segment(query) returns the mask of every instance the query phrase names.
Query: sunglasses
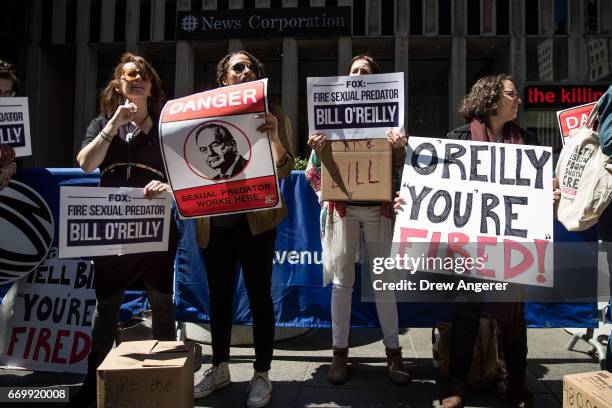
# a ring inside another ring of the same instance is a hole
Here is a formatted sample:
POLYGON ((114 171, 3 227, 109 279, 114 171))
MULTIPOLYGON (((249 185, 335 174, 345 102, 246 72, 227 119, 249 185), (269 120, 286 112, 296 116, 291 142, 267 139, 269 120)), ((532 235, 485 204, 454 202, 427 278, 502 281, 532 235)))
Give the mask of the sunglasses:
POLYGON ((247 67, 250 72, 255 72, 256 68, 255 64, 238 62, 231 67, 231 70, 235 72, 236 74, 240 74, 246 71, 247 67))
POLYGON ((150 79, 148 75, 143 71, 136 69, 131 69, 123 72, 122 76, 122 80, 123 79, 129 82, 135 81, 138 77, 139 76, 143 81, 147 81, 150 79))

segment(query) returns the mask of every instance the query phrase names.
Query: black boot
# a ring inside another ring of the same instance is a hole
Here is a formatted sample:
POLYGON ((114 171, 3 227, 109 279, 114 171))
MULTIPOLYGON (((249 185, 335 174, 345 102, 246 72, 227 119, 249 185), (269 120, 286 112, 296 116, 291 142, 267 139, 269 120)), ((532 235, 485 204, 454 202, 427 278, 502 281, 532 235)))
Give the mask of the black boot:
POLYGON ((87 366, 87 372, 82 385, 78 392, 71 398, 68 407, 71 408, 83 408, 91 405, 95 406, 97 397, 96 382, 96 370, 103 360, 105 356, 92 352, 88 355, 87 366))

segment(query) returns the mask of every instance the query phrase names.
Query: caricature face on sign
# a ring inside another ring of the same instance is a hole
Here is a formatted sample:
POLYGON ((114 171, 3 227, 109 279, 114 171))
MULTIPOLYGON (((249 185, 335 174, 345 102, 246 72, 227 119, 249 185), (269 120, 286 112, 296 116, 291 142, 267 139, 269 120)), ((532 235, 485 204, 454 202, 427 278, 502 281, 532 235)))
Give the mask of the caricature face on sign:
POLYGON ((231 179, 240 175, 248 165, 251 157, 251 148, 249 140, 239 128, 232 124, 222 121, 209 121, 194 129, 186 139, 184 149, 184 155, 187 165, 194 173, 203 178, 213 180, 231 179))

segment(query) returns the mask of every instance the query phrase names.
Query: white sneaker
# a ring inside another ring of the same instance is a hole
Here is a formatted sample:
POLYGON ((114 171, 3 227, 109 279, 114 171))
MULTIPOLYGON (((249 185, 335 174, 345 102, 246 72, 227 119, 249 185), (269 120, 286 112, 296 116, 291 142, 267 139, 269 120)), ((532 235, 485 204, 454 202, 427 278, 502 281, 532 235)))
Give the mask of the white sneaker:
POLYGON ((271 398, 272 389, 272 385, 268 377, 268 372, 256 372, 252 378, 248 387, 248 391, 247 408, 258 408, 263 407, 268 404, 271 398))
POLYGON ((230 384, 231 381, 229 368, 227 362, 222 362, 217 366, 213 366, 204 372, 203 377, 197 384, 194 384, 194 398, 196 399, 206 397, 216 390, 230 384))

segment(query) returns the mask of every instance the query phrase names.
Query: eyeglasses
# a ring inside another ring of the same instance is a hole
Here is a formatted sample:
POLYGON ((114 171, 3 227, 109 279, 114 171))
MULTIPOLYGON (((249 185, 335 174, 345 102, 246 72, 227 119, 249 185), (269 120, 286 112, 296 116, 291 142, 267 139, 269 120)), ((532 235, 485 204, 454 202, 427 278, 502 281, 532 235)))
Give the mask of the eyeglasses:
POLYGON ((136 69, 131 69, 123 72, 122 77, 122 79, 127 80, 125 81, 131 82, 136 80, 139 75, 143 81, 147 81, 149 80, 149 76, 143 71, 136 69))
POLYGON ((237 74, 242 74, 247 69, 252 72, 255 72, 255 68, 256 69, 254 65, 250 63, 245 63, 239 62, 234 64, 231 68, 231 70, 235 72, 237 74))
POLYGON ((0 97, 14 97, 16 94, 16 92, 12 90, 0 90, 0 97))
POLYGON ((517 99, 519 95, 518 94, 516 91, 504 91, 504 94, 512 99, 517 99))

